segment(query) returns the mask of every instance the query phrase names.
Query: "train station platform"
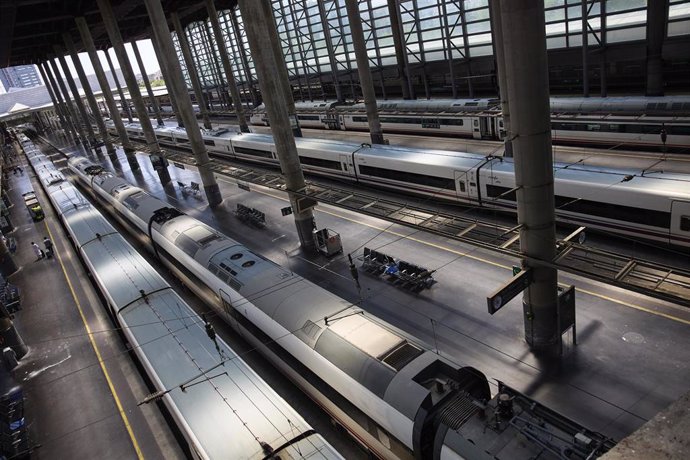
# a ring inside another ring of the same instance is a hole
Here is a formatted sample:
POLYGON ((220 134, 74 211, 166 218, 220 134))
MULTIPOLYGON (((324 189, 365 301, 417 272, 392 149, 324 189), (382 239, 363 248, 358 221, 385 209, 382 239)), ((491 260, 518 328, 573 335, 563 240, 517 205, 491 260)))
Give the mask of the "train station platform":
POLYGON ((217 174, 224 202, 217 209, 210 209, 204 198, 185 193, 176 183, 200 182, 196 168, 188 164, 170 165, 171 184, 163 188, 146 155, 137 155, 141 170, 133 175, 123 155, 115 168, 108 159, 101 160, 105 166, 174 206, 218 229, 257 252, 305 277, 421 340, 445 357, 459 364, 473 366, 486 374, 492 382, 500 380, 587 427, 617 439, 628 436, 687 391, 690 374, 687 364, 690 353, 690 311, 676 305, 563 273, 559 280, 562 285, 575 285, 577 290, 577 345, 568 357, 558 361, 534 355, 525 345, 522 310, 518 297, 492 317, 487 313, 486 296, 510 277, 512 267, 518 261, 438 236, 421 232, 338 208, 321 205, 314 210, 318 227, 333 229, 342 236, 344 255, 330 258, 301 252, 292 218, 280 214, 287 201, 286 195, 259 186, 239 187, 235 181, 217 174), (360 273, 361 292, 350 276, 346 255, 361 256, 365 246, 434 270, 435 285, 418 293, 399 288, 383 279, 360 273), (265 213, 267 223, 264 229, 253 228, 238 220, 234 213, 238 203, 265 213))
POLYGON ((20 289, 22 307, 14 313, 14 325, 30 350, 13 371, 13 377, 24 389, 26 401, 25 419, 28 424, 32 458, 88 458, 111 459, 152 458, 169 459, 184 458, 182 451, 159 410, 154 406, 135 410, 137 403, 148 391, 116 328, 102 307, 102 303, 90 280, 26 160, 22 155, 18 155, 18 165, 23 171, 8 174, 6 190, 11 202, 10 219, 16 229, 9 235, 18 242, 13 257, 19 269, 8 280, 20 289), (25 205, 21 194, 34 190, 45 215, 44 219, 34 222, 25 205), (52 239, 56 256, 38 260, 30 244, 34 241, 44 250, 43 237, 52 239))

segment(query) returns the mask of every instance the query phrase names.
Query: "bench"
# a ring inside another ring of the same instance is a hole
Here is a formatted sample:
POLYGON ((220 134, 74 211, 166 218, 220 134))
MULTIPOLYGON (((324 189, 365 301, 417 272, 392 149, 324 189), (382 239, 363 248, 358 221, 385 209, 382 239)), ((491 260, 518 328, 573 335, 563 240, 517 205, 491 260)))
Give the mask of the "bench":
POLYGON ((263 228, 266 226, 265 215, 264 213, 254 208, 249 207, 238 203, 235 213, 238 219, 243 222, 253 226, 257 228, 263 228))
POLYGON ((363 249, 362 264, 362 268, 367 272, 379 276, 383 276, 389 281, 400 286, 417 292, 425 288, 429 288, 436 282, 432 276, 435 270, 430 270, 408 262, 396 259, 391 256, 375 250, 366 247, 363 249))

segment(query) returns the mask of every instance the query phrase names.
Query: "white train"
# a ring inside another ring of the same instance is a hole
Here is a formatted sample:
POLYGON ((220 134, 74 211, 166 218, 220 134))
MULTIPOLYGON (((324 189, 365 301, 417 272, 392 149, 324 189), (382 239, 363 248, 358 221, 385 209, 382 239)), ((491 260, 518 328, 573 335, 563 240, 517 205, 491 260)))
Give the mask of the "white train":
POLYGON ((571 459, 595 458, 613 446, 612 441, 561 416, 499 382, 498 394, 493 399, 487 378, 475 368, 460 366, 432 352, 427 345, 305 279, 255 253, 211 227, 181 212, 83 158, 72 158, 68 165, 84 184, 143 235, 148 235, 161 258, 192 275, 197 283, 216 293, 215 310, 231 325, 325 409, 341 425, 380 458, 418 459, 509 458, 518 460, 531 458, 560 459, 565 451, 571 459))
MULTIPOLYGON (((668 96, 664 97, 613 97, 603 98, 551 97, 552 137, 554 143, 582 145, 614 146, 622 148, 664 148, 660 134, 663 128, 666 133, 666 150, 686 152, 690 149, 690 96, 668 96)), ((384 132, 413 133, 499 140, 505 137, 500 101, 496 99, 435 99, 431 100, 399 100, 377 101, 381 124, 384 132)), ((369 127, 364 103, 340 105, 332 101, 296 102, 297 115, 302 127, 323 129, 367 131, 369 127)), ((269 122, 264 104, 252 110, 250 121, 253 125, 269 126, 269 122)))
MULTIPOLYGON (((297 138, 296 143, 301 163, 305 172, 426 196, 430 198, 464 202, 478 206, 514 211, 516 207, 514 164, 511 159, 448 151, 350 143, 306 138, 297 138)), ((634 171, 578 165, 554 164, 554 170, 557 218, 562 222, 582 225, 603 231, 677 246, 690 247, 690 177, 684 174, 656 173, 642 175, 634 171)), ((205 132, 204 138, 208 151, 224 157, 277 166, 278 160, 272 136, 256 134, 241 134, 225 132, 205 132)), ((187 133, 182 129, 166 127, 156 129, 159 143, 188 149, 187 133)), ((128 124, 127 131, 133 139, 143 139, 140 125, 128 124)))
MULTIPOLYGON (((186 440, 191 456, 198 459, 342 459, 339 453, 306 423, 301 416, 264 381, 225 343, 218 337, 213 341, 206 331, 204 322, 148 263, 56 168, 50 160, 26 140, 23 145, 30 162, 84 262, 107 302, 110 313, 117 321, 158 393, 158 399, 162 399, 186 440)), ((126 193, 128 186, 122 186, 112 193, 126 193)))

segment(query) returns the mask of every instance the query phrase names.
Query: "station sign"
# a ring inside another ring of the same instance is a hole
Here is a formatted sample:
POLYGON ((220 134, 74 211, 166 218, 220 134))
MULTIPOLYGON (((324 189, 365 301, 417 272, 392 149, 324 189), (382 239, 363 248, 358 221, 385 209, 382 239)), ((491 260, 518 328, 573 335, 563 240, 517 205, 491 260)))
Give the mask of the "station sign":
POLYGON ((504 285, 487 298, 488 312, 492 315, 500 309, 528 287, 531 282, 531 269, 527 268, 514 276, 504 285))

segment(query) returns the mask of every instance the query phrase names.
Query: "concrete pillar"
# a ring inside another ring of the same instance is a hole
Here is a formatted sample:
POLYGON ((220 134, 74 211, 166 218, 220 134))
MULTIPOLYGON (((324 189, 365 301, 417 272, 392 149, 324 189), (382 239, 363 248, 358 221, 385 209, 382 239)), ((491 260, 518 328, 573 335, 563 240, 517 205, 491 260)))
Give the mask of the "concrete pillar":
MULTIPOLYGON (((97 0, 98 6, 109 38, 117 57, 127 86, 136 110, 139 122, 144 134, 149 152, 152 156, 156 157, 163 156, 145 104, 141 95, 140 89, 126 51, 110 1, 111 0, 97 0)), ((161 182, 164 186, 170 182, 170 176, 166 166, 156 169, 161 182)), ((129 157, 127 158, 133 170, 138 170, 139 166, 135 156, 129 157)))
POLYGON ((103 51, 105 55, 113 80, 115 83, 120 99, 120 103, 121 111, 124 112, 128 119, 129 123, 133 123, 133 119, 131 109, 129 103, 125 98, 124 92, 121 85, 118 77, 111 57, 107 48, 104 48, 103 51))
POLYGON ((497 69, 499 89, 499 95, 501 103, 504 131, 505 129, 504 148, 504 157, 513 157, 512 135, 511 126, 510 109, 508 97, 508 87, 505 63, 505 58, 503 40, 503 34, 501 16, 501 0, 490 0, 489 7, 490 5, 491 26, 493 37, 493 42, 495 53, 495 58, 497 69))
POLYGON ((58 103, 56 108, 61 115, 64 122, 63 129, 64 127, 66 133, 73 138, 75 142, 80 142, 79 136, 73 124, 66 106, 55 78, 48 59, 46 56, 46 60, 44 63, 44 69, 50 85, 58 103))
POLYGON ((302 137, 302 133, 296 113, 294 98, 281 43, 277 31, 277 26, 270 2, 261 2, 264 16, 266 19, 266 32, 273 50, 273 55, 277 66, 275 70, 278 72, 278 82, 281 86, 280 92, 284 98, 284 103, 287 110, 294 136, 297 137, 302 137))
POLYGON ((81 95, 73 78, 64 56, 66 54, 64 48, 58 45, 54 45, 53 48, 55 51, 68 84, 72 93, 75 103, 75 104, 83 122, 82 126, 85 126, 85 133, 88 137, 88 141, 90 145, 95 147, 96 142, 95 135, 93 128, 85 107, 83 103, 81 95))
POLYGON ((64 33, 63 38, 68 51, 69 52, 85 93, 87 101, 89 105, 102 139, 106 147, 106 150, 109 155, 115 153, 115 149, 102 116, 96 99, 91 88, 89 81, 86 75, 71 37, 70 33, 64 33))
POLYGON ((50 97, 53 103, 55 111, 57 115, 60 120, 60 122, 63 127, 67 125, 67 122, 63 116, 61 111, 57 100, 52 88, 52 86, 45 71, 43 67, 43 63, 38 63, 37 66, 38 68, 44 83, 48 91, 50 97))
POLYGON ((411 80, 409 74, 409 68, 403 36, 399 9, 398 0, 388 0, 389 15, 396 56, 397 67, 404 99, 414 99, 415 97, 411 80))
POLYGON ((668 0, 655 0, 648 2, 647 13, 647 75, 646 96, 664 96, 664 87, 662 61, 662 50, 665 37, 668 19, 668 0))
POLYGON ((87 139, 82 126, 78 119, 71 103, 67 89, 55 62, 55 56, 48 56, 52 72, 54 77, 57 82, 57 92, 64 100, 65 111, 72 127, 73 131, 77 134, 76 139, 83 145, 87 146, 87 139))
POLYGON ((185 63, 192 85, 202 118, 205 129, 212 129, 212 125, 210 119, 205 99, 195 64, 193 60, 188 40, 180 21, 177 12, 173 12, 170 16, 178 39, 185 63))
POLYGON ((588 21, 589 1, 583 0, 581 5, 582 25, 582 70, 583 92, 583 97, 589 97, 590 93, 589 82, 589 77, 588 54, 589 50, 588 41, 588 21))
POLYGON ((512 129, 514 134, 515 174, 517 193, 517 214, 520 231, 520 249, 524 256, 523 264, 532 269, 532 283, 524 293, 523 302, 526 341, 532 349, 546 349, 555 344, 558 338, 557 317, 557 271, 553 268, 540 265, 538 261, 551 262, 556 254, 553 164, 552 159, 546 42, 544 23, 545 17, 543 0, 501 0, 501 14, 509 101, 512 114, 512 129))
POLYGON ((351 30, 351 35, 353 42, 358 70, 360 84, 364 99, 371 139, 373 144, 384 144, 384 139, 377 109, 375 91, 372 77, 369 65, 365 40, 357 0, 346 0, 346 7, 351 30))
POLYGON ((164 126, 164 125, 158 103, 153 92, 146 70, 135 40, 134 39, 131 43, 140 72, 146 89, 151 102, 151 105, 156 116, 158 126, 164 126))
POLYGON ((205 0, 205 3, 209 17, 215 40, 220 56, 227 84, 231 93, 233 105, 241 132, 250 132, 247 122, 240 94, 235 80, 227 51, 218 18, 218 14, 214 4, 213 0, 205 0))
POLYGON ((219 205, 222 201, 220 190, 209 164, 209 158, 192 105, 191 99, 185 85, 180 63, 178 59, 160 0, 144 0, 152 25, 152 31, 156 38, 156 42, 160 50, 159 57, 164 61, 167 70, 166 83, 171 95, 177 100, 177 107, 184 122, 192 150, 196 160, 202 184, 210 206, 214 207, 219 205))
POLYGON ((294 214, 297 229, 301 245, 304 249, 314 250, 314 243, 312 233, 314 226, 313 213, 311 208, 298 213, 297 196, 292 193, 301 191, 305 189, 305 183, 303 174, 300 164, 287 110, 283 104, 285 97, 280 94, 283 87, 277 80, 281 76, 274 70, 278 67, 269 38, 266 33, 267 27, 272 27, 273 21, 269 18, 265 17, 264 0, 240 0, 239 5, 258 77, 261 90, 268 114, 282 172, 286 181, 286 186, 294 214))
MULTIPOLYGON (((77 17, 75 21, 79 31, 82 42, 88 54, 98 80, 102 93, 104 99, 110 113, 110 117, 113 121, 118 134, 119 140, 123 147, 125 153, 133 153, 134 149, 124 126, 121 115, 113 96, 110 86, 96 50, 95 45, 86 21, 83 17, 77 17)), ((112 161, 118 161, 114 148, 113 151, 107 151, 112 161)))

